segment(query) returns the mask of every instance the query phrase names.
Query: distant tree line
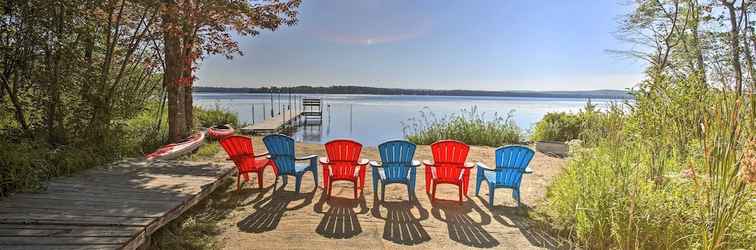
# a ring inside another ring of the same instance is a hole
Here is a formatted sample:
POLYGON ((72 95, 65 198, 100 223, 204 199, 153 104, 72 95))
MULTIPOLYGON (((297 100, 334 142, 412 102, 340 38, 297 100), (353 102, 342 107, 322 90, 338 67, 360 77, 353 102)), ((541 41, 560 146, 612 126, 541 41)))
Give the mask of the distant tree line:
POLYGON ((501 97, 540 97, 563 98, 595 98, 618 99, 627 99, 632 98, 628 91, 620 90, 603 90, 581 91, 495 91, 473 90, 448 90, 414 89, 388 88, 342 85, 335 85, 326 87, 306 86, 282 87, 237 88, 221 87, 194 87, 194 92, 225 93, 269 93, 288 92, 304 94, 361 94, 384 95, 427 95, 450 96, 478 96, 501 97))

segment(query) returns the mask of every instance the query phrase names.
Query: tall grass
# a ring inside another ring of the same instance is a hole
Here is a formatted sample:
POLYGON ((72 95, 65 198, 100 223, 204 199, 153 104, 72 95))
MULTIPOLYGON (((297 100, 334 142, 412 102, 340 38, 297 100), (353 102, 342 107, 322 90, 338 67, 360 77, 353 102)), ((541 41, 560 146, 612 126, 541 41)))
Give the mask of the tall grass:
POLYGON ((497 113, 493 115, 491 119, 487 119, 486 114, 479 112, 476 105, 469 109, 462 109, 459 113, 455 113, 439 118, 427 107, 420 111, 420 116, 415 118, 410 118, 407 122, 403 122, 403 133, 408 140, 414 143, 427 145, 439 140, 446 139, 458 140, 471 145, 497 146, 521 143, 523 138, 523 134, 520 128, 516 125, 512 119, 512 112, 502 116, 497 113))
POLYGON ((754 186, 747 184, 752 154, 747 149, 754 140, 754 131, 749 124, 755 118, 746 111, 754 107, 743 107, 744 99, 724 92, 708 93, 702 97, 690 98, 692 92, 656 85, 654 90, 643 90, 627 114, 613 108, 604 113, 596 113, 598 126, 606 129, 592 136, 595 144, 574 148, 565 172, 555 180, 548 190, 546 204, 538 208, 549 223, 583 248, 596 249, 725 249, 752 248, 756 238, 756 202, 751 201, 754 197, 754 186), (656 95, 661 86, 664 97, 656 95))

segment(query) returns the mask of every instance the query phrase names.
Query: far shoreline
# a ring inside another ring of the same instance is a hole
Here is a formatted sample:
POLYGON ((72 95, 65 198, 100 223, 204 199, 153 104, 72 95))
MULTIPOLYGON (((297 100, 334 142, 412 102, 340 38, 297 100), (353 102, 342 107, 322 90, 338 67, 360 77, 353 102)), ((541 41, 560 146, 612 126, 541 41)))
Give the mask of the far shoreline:
POLYGON ((223 87, 211 87, 197 86, 193 88, 193 93, 239 94, 263 94, 278 93, 302 95, 372 95, 395 96, 438 96, 461 97, 506 97, 529 98, 569 98, 592 99, 604 99, 627 100, 635 98, 626 90, 587 90, 565 91, 497 91, 475 90, 442 90, 420 89, 380 88, 373 87, 351 86, 314 87, 310 86, 282 87, 239 88, 223 87))

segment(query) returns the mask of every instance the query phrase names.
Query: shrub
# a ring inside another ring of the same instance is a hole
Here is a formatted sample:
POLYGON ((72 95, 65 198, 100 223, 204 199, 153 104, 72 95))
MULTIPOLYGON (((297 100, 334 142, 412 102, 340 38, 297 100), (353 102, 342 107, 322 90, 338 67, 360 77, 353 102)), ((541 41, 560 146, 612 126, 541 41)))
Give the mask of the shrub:
POLYGON ((549 112, 535 125, 534 131, 531 137, 532 141, 558 141, 563 142, 579 138, 581 124, 578 115, 570 114, 563 112, 549 112))
POLYGON ((452 114, 438 119, 435 114, 426 108, 420 111, 420 118, 410 118, 407 123, 403 123, 403 131, 406 138, 413 143, 427 145, 439 140, 446 139, 458 140, 471 145, 497 146, 521 143, 522 139, 522 133, 511 118, 511 112, 505 116, 494 114, 492 119, 487 120, 484 113, 479 113, 476 107, 472 107, 470 110, 462 109, 459 114, 452 114))
POLYGON ((238 115, 227 110, 222 109, 217 103, 213 109, 206 109, 199 107, 194 107, 194 114, 196 119, 195 124, 200 127, 208 128, 217 125, 224 125, 226 124, 239 125, 238 115))
POLYGON ((607 135, 609 129, 610 119, 625 119, 623 108, 616 103, 610 104, 607 111, 603 112, 598 110, 589 100, 584 108, 575 114, 560 112, 549 112, 536 124, 530 139, 536 141, 555 141, 564 142, 576 139, 580 139, 589 145, 594 145, 597 138, 601 138, 607 135))

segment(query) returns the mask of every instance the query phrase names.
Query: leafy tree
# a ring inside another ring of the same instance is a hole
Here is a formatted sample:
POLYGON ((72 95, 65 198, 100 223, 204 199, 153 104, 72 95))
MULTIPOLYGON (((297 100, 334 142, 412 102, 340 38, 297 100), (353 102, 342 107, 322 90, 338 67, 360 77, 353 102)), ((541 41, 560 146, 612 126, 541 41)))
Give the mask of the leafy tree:
POLYGON ((173 140, 178 140, 188 135, 193 120, 192 109, 192 84, 194 79, 193 72, 195 63, 204 56, 210 54, 221 54, 230 58, 237 53, 242 54, 237 42, 233 40, 230 32, 234 31, 243 36, 255 36, 262 30, 274 30, 283 25, 294 25, 297 21, 297 8, 302 0, 278 1, 280 0, 262 1, 232 0, 162 0, 161 5, 161 26, 165 59, 164 83, 168 94, 169 126, 169 137, 173 140))

